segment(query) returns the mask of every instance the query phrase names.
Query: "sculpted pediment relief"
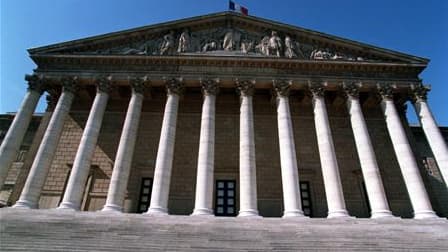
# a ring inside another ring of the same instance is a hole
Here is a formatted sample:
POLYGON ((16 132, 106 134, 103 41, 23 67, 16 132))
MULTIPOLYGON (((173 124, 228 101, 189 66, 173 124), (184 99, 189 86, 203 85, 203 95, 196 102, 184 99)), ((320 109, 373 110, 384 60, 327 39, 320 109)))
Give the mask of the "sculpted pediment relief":
POLYGON ((425 62, 425 59, 399 53, 307 30, 253 17, 245 17, 231 13, 218 13, 203 17, 198 17, 154 26, 115 33, 109 36, 105 35, 72 42, 68 42, 30 50, 30 53, 86 55, 121 55, 150 56, 157 55, 166 56, 181 55, 227 56, 261 57, 284 58, 319 61, 385 62, 425 62))
POLYGON ((320 60, 373 61, 376 59, 370 59, 348 53, 341 51, 337 51, 303 42, 289 34, 280 33, 274 30, 266 33, 255 32, 237 28, 230 28, 219 27, 203 30, 190 32, 188 28, 178 31, 171 30, 158 38, 140 41, 109 48, 86 51, 75 51, 70 53, 77 54, 118 55, 201 55, 234 56, 275 57, 320 60))

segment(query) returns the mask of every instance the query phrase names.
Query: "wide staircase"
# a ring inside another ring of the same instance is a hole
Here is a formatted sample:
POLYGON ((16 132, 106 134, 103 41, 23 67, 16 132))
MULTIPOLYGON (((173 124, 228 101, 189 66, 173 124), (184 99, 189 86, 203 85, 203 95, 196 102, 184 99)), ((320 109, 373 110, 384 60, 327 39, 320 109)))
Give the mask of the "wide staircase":
POLYGON ((7 251, 385 251, 448 251, 448 219, 416 220, 395 218, 378 220, 352 218, 348 219, 318 219, 308 218, 292 219, 270 218, 241 218, 174 216, 157 217, 134 214, 116 214, 96 212, 78 212, 54 210, 20 210, 9 208, 0 209, 0 251, 7 251))

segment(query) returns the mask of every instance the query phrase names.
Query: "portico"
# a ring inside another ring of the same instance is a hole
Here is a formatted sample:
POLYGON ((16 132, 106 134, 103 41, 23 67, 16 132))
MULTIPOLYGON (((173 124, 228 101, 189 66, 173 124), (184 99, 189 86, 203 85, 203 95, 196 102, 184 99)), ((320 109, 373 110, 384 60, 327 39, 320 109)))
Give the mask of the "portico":
POLYGON ((57 105, 49 116, 50 120, 15 207, 38 208, 40 200, 48 207, 62 210, 101 210, 111 212, 144 212, 146 216, 174 214, 189 214, 196 216, 228 215, 242 217, 278 216, 298 219, 306 215, 333 218, 367 215, 372 218, 383 218, 408 212, 420 219, 437 217, 419 167, 419 159, 413 152, 406 132, 407 124, 397 107, 412 99, 422 121, 422 125, 445 180, 444 151, 446 147, 426 101, 426 89, 417 76, 426 65, 425 60, 373 47, 368 53, 348 41, 325 50, 320 48, 332 41, 300 29, 272 23, 269 33, 259 27, 268 21, 228 14, 218 14, 217 19, 235 22, 233 29, 220 31, 208 38, 210 42, 198 45, 191 37, 206 37, 207 31, 221 24, 196 19, 180 22, 176 31, 143 29, 146 41, 131 49, 117 37, 115 42, 105 42, 98 47, 70 44, 60 49, 56 47, 32 49, 31 54, 39 66, 35 74, 27 78, 31 86, 39 79, 39 91, 30 90, 0 150, 1 177, 10 166, 10 157, 19 144, 42 90, 49 89, 56 90, 57 105), (288 37, 289 53, 277 51, 262 41, 269 36, 280 43, 288 37), (172 43, 182 51, 173 50, 172 43))

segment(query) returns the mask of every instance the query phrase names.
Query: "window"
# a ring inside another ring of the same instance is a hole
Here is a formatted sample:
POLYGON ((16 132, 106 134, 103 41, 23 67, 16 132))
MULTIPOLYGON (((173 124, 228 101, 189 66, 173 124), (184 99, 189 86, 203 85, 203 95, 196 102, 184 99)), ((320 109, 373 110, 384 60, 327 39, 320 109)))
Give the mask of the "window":
POLYGON ((236 216, 236 184, 235 180, 216 180, 216 186, 215 209, 215 216, 236 216))
POLYGON ((312 217, 312 209, 311 198, 310 187, 310 183, 306 181, 302 181, 304 182, 300 182, 300 188, 302 207, 305 217, 306 216, 312 217))
POLYGON ((139 202, 137 210, 138 213, 142 213, 147 211, 150 203, 151 194, 152 190, 153 179, 151 178, 142 178, 141 188, 140 193, 139 202))

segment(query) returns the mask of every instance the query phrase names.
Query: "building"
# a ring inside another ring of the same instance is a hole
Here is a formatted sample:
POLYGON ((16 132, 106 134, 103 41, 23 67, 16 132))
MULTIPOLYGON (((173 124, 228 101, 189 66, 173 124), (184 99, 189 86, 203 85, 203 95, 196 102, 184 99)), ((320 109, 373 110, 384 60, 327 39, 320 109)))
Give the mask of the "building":
POLYGON ((448 178, 448 153, 446 143, 426 103, 427 88, 418 76, 429 63, 426 59, 255 17, 223 12, 30 49, 30 56, 38 66, 34 73, 25 77, 30 86, 23 103, 2 143, 0 151, 0 181, 2 185, 19 148, 35 107, 43 91, 47 91, 50 97, 48 111, 43 115, 33 143, 9 200, 17 208, 51 208, 93 211, 97 210, 149 214, 286 217, 341 217, 376 218, 396 216, 421 219, 448 216, 448 194, 445 182, 448 178), (410 128, 405 119, 405 103, 412 100, 421 119, 422 128, 410 128))

